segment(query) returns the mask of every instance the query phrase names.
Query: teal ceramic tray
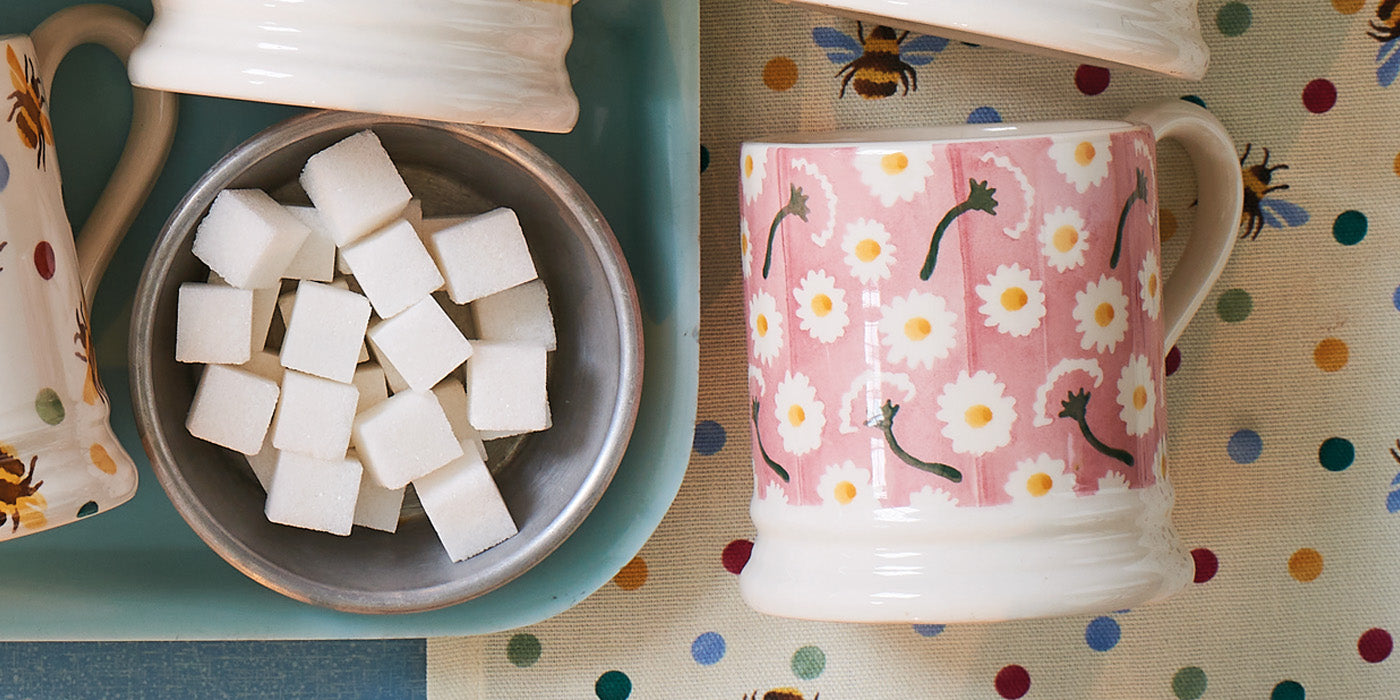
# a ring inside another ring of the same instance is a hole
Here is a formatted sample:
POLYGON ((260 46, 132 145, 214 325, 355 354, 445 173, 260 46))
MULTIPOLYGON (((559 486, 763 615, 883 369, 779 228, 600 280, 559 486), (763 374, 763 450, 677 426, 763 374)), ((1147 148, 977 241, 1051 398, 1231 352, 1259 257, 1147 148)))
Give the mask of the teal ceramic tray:
MULTIPOLYGON (((4 640, 74 640, 411 637, 478 634, 530 624, 565 610, 598 589, 637 552, 659 522, 680 486, 692 442, 698 374, 699 269, 698 230, 698 9, 687 0, 584 0, 574 10, 576 38, 568 59, 583 113, 573 134, 528 136, 569 170, 597 202, 618 235, 639 287, 645 324, 646 364, 641 412, 629 449, 607 493, 580 529, 543 563, 502 589, 451 608, 413 615, 367 616, 333 612, 290 600, 246 578, 205 547, 172 508, 144 457, 129 406, 126 342, 133 295, 144 260, 165 218, 203 171, 245 138, 298 110, 279 106, 182 96, 179 128, 168 166, 100 287, 92 324, 102 378, 113 400, 115 429, 142 469, 136 498, 118 509, 72 525, 0 545, 0 586, 7 598, 0 633, 4 640)), ((54 81, 52 108, 56 146, 70 217, 78 229, 118 156, 129 121, 130 98, 120 63, 100 49, 85 46, 68 57, 54 81)), ((48 14, 74 2, 64 0, 0 2, 0 34, 27 33, 48 14)), ((114 1, 150 21, 149 0, 114 1)))

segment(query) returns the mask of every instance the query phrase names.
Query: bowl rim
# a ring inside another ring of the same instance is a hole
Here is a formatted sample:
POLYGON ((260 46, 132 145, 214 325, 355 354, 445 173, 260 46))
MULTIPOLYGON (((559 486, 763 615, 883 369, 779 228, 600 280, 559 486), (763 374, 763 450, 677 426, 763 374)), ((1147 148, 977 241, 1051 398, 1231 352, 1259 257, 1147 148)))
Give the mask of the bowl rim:
POLYGON ((301 602, 353 613, 408 613, 434 610, 470 600, 500 588, 540 563, 574 533, 601 499, 625 454, 639 411, 643 372, 643 335, 638 294, 619 242, 596 204, 564 168, 518 134, 504 128, 442 122, 400 116, 319 110, 296 116, 266 127, 224 155, 191 186, 164 223, 147 258, 137 286, 128 341, 132 399, 136 428, 157 480, 179 514, 205 544, 237 570, 266 587, 301 602), (429 587, 395 591, 350 591, 288 572, 227 532, 192 491, 181 472, 158 419, 151 359, 151 342, 160 283, 167 278, 181 246, 216 195, 250 167, 288 145, 330 131, 350 132, 383 126, 412 127, 443 131, 481 148, 492 150, 522 168, 559 202, 562 212, 585 230, 584 240, 598 257, 609 288, 618 325, 619 377, 608 432, 581 487, 539 535, 523 545, 519 552, 468 585, 457 579, 429 587))

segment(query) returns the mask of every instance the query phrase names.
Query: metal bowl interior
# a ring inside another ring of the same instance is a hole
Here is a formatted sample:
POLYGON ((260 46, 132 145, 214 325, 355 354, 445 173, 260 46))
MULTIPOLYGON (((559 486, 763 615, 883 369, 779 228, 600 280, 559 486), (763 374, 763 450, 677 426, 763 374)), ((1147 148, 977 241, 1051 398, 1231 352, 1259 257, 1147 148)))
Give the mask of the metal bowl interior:
POLYGON ((247 576, 292 598, 344 611, 374 613, 424 611, 465 601, 505 584, 542 560, 571 534, 601 497, 624 453, 635 420, 642 375, 641 325, 636 292, 613 233, 582 189, 552 160, 510 131, 379 116, 324 112, 291 119, 255 136, 214 166, 183 199, 163 229, 142 275, 133 316, 130 357, 136 420, 157 477, 181 516, 212 549, 247 576), (474 213, 496 205, 516 210, 540 275, 549 289, 559 348, 551 354, 548 386, 554 427, 505 445, 492 444, 492 472, 520 531, 514 538, 463 562, 451 563, 422 511, 407 510, 394 535, 357 527, 348 538, 272 524, 263 517, 264 495, 243 456, 192 437, 183 426, 199 376, 199 368, 174 361, 177 286, 186 281, 203 281, 208 269, 190 252, 195 228, 215 196, 225 188, 262 188, 290 200, 301 195, 295 182, 308 156, 366 127, 374 130, 423 204, 426 216, 474 213))

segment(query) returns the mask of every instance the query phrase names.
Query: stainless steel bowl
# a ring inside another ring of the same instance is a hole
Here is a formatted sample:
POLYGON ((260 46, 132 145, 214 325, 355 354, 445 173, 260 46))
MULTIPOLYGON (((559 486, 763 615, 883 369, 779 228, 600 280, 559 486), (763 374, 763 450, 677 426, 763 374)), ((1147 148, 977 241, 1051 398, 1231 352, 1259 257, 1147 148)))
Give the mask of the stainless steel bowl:
POLYGON ((637 296, 622 253, 602 215, 575 181, 543 153, 510 131, 381 116, 325 112, 298 117, 261 132, 216 164, 182 200, 162 231, 147 262, 137 293, 129 345, 136 421, 156 475, 178 512, 212 549, 247 576, 292 598, 344 611, 378 613, 423 611, 465 601, 505 584, 541 561, 573 532, 601 497, 623 456, 635 420, 642 378, 642 336, 637 296), (357 527, 348 538, 271 524, 263 517, 264 495, 243 456, 192 437, 183 427, 198 378, 198 367, 174 361, 176 290, 182 282, 205 279, 208 270, 191 253, 194 230, 216 195, 225 188, 264 188, 287 200, 302 196, 295 182, 307 157, 349 135, 367 128, 375 131, 430 216, 471 213, 499 204, 517 211, 540 275, 549 289, 559 342, 550 362, 549 390, 553 428, 503 445, 491 443, 493 474, 520 531, 515 537, 467 561, 451 563, 422 511, 406 510, 395 535, 357 527))

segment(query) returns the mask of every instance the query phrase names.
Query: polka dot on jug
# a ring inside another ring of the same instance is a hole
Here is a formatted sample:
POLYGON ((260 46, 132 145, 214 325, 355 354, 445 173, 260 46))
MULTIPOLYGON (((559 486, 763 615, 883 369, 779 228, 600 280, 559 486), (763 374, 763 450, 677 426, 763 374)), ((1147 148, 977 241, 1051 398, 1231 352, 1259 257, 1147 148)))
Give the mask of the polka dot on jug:
POLYGON ((1262 439, 1257 432, 1247 429, 1242 429, 1235 432, 1229 439, 1227 446, 1227 453, 1232 460, 1239 464, 1248 464, 1257 460, 1262 452, 1262 439))
POLYGON ((1308 111, 1317 114, 1326 113, 1333 108, 1337 100, 1337 91, 1335 86, 1331 81, 1319 78, 1308 83, 1303 90, 1302 99, 1304 106, 1308 111))
POLYGON ((1317 550, 1305 547, 1299 549, 1292 554, 1288 562, 1289 574, 1297 581, 1306 583, 1316 580, 1321 574, 1323 570, 1323 557, 1317 550))
POLYGON ((60 398, 54 389, 46 387, 40 390, 36 396, 34 405, 36 413, 43 422, 49 425, 59 425, 66 416, 66 411, 60 398))
POLYGON ((1101 94, 1107 89, 1111 80, 1111 72, 1106 68, 1082 64, 1076 70, 1074 80, 1076 87, 1082 94, 1090 96, 1101 94))
POLYGON ((507 660, 515 666, 522 668, 531 666, 537 662, 541 655, 542 646, 539 640, 535 635, 527 633, 520 633, 512 636, 507 643, 506 654, 507 660))
POLYGON ((99 508, 98 504, 94 501, 86 501, 79 509, 77 513, 77 517, 82 518, 92 515, 98 512, 99 508))
POLYGON ((1292 680, 1284 680, 1275 685, 1270 695, 1270 700, 1305 700, 1306 695, 1303 686, 1297 682, 1292 680))
POLYGON ((632 686, 632 681, 625 673, 615 670, 610 670, 599 677, 595 683, 595 694, 598 700, 625 700, 631 696, 632 686))
POLYGON ((1029 691, 1031 683, 1030 675, 1023 666, 1012 664, 999 669, 994 679, 994 687, 1000 696, 1008 700, 1013 700, 1024 697, 1029 691))
POLYGON ((1363 633, 1358 640, 1357 645, 1358 652, 1363 659, 1370 663, 1378 663, 1387 659, 1393 649, 1393 640, 1389 632, 1381 628, 1372 628, 1363 633))
POLYGON ((646 583, 648 576, 648 568, 644 559, 640 556, 636 556, 613 577, 613 581, 621 590, 630 591, 639 589, 646 583))
POLYGON ((713 665, 722 659, 726 650, 726 643, 723 636, 715 632, 706 632, 696 637, 691 646, 691 656, 696 663, 705 666, 713 665))
POLYGON ((1174 675, 1171 682, 1172 691, 1178 700, 1196 700, 1204 695, 1207 685, 1207 678, 1205 672, 1198 667, 1190 666, 1179 669, 1174 675))
POLYGON ((1230 37, 1238 36, 1246 32, 1252 22, 1252 12, 1248 5, 1242 2, 1228 2, 1221 7, 1216 16, 1217 27, 1222 35, 1230 37))
POLYGON ((785 56, 776 56, 768 61, 763 68, 762 77, 764 84, 773 91, 781 92, 791 89, 796 83, 798 76, 798 66, 792 59, 785 56))
POLYGON ((0 155, 0 191, 3 191, 7 186, 10 175, 10 170, 7 161, 0 155))
POLYGON ((817 678, 824 671, 826 663, 826 654, 818 647, 809 645, 798 649, 791 658, 791 669, 794 675, 803 680, 811 680, 817 678))
POLYGON ((1194 565, 1193 582, 1199 584, 1205 583, 1211 580, 1218 571, 1218 559, 1215 553, 1207 548, 1197 548, 1190 551, 1194 565))
POLYGON ((51 280, 56 271, 56 260, 54 251, 52 245, 46 241, 41 241, 36 245, 33 256, 36 271, 43 280, 51 280))

